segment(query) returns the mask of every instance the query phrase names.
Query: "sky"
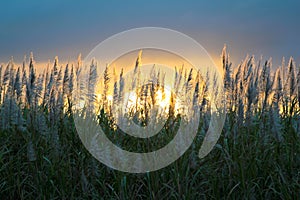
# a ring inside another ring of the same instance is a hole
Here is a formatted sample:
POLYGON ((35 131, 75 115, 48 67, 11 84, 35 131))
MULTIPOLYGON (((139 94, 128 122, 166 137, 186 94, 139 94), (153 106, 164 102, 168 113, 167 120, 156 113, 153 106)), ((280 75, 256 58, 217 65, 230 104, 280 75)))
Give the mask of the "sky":
POLYGON ((193 38, 203 46, 217 63, 220 58, 221 50, 226 42, 234 67, 248 54, 255 55, 258 59, 262 54, 265 59, 272 57, 274 66, 279 65, 283 56, 287 58, 291 56, 300 64, 300 11, 300 0, 287 0, 283 1, 273 0, 220 0, 202 1, 150 0, 146 1, 138 0, 119 1, 115 0, 99 1, 87 0, 83 1, 69 0, 64 1, 58 0, 34 0, 28 1, 6 0, 0 2, 0 63, 6 63, 13 55, 15 62, 21 62, 25 54, 34 53, 36 62, 44 63, 58 55, 61 61, 75 60, 79 52, 84 57, 98 44, 105 39, 117 33, 133 28, 150 26, 168 28, 179 31, 193 38))

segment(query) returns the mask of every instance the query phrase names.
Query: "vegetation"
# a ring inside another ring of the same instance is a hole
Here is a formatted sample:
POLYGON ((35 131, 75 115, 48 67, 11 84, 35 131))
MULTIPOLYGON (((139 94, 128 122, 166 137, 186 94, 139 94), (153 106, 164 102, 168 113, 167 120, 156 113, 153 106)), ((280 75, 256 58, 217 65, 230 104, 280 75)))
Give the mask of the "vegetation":
MULTIPOLYGON (((176 69, 177 86, 192 92, 194 99, 193 103, 200 106, 201 116, 199 131, 194 143, 182 157, 164 169, 143 174, 130 174, 111 169, 97 161, 84 147, 76 131, 73 116, 76 111, 75 106, 80 100, 78 93, 80 86, 79 78, 83 68, 89 70, 87 91, 84 95, 89 101, 96 102, 95 91, 97 76, 97 65, 94 61, 86 68, 79 57, 76 64, 60 67, 56 57, 51 70, 47 68, 44 73, 38 75, 35 70, 33 56, 31 55, 28 68, 25 60, 22 67, 16 67, 12 60, 6 67, 0 66, 0 199, 298 199, 300 194, 300 70, 291 57, 287 64, 283 60, 282 67, 271 70, 272 60, 255 62, 254 57, 246 57, 234 71, 225 47, 221 57, 223 65, 227 116, 221 137, 212 152, 203 159, 199 159, 197 154, 206 132, 210 117, 209 101, 205 81, 198 76, 182 69, 176 69)), ((115 122, 110 113, 113 102, 121 98, 124 87, 122 80, 123 73, 110 75, 107 67, 103 76, 103 94, 98 103, 87 105, 99 110, 97 114, 98 121, 112 141, 119 144, 127 143, 124 147, 136 151, 141 151, 149 147, 149 141, 135 140, 128 138, 115 127, 115 122), (113 87, 112 100, 108 99, 109 87, 113 87)), ((164 88, 164 77, 156 71, 152 74, 158 77, 157 82, 138 91, 138 98, 152 97, 151 104, 143 104, 130 113, 133 118, 138 111, 137 121, 146 126, 149 106, 155 104, 155 92, 164 88)), ((168 120, 161 132, 150 144, 156 141, 156 147, 161 147, 173 137, 178 123, 184 117, 176 111, 175 97, 171 95, 168 110, 168 120)), ((139 64, 141 57, 139 56, 134 73, 138 73, 139 64)))

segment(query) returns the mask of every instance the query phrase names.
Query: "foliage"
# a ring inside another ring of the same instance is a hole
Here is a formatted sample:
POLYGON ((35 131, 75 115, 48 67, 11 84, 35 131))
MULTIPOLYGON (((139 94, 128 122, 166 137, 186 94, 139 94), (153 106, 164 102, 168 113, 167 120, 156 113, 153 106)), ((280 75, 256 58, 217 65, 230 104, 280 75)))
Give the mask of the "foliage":
MULTIPOLYGON (((196 155, 199 149, 209 122, 209 106, 206 90, 207 85, 202 84, 200 76, 194 76, 182 69, 176 69, 176 87, 184 85, 187 91, 193 91, 193 103, 199 103, 202 114, 198 136, 188 151, 178 160, 169 166, 161 170, 144 174, 129 174, 110 169, 93 158, 82 144, 77 134, 72 116, 74 112, 75 101, 85 96, 91 101, 95 101, 96 68, 97 64, 94 60, 89 67, 88 89, 85 95, 75 94, 81 86, 78 78, 84 65, 79 57, 76 65, 60 67, 56 57, 52 69, 47 68, 44 73, 38 75, 35 70, 33 57, 31 54, 28 68, 25 60, 22 67, 16 67, 12 60, 6 67, 0 66, 0 199, 151 199, 298 199, 300 189, 300 94, 300 72, 292 58, 286 66, 284 61, 282 66, 273 73, 271 69, 271 59, 264 63, 260 59, 257 63, 253 57, 248 57, 233 71, 225 46, 222 53, 227 116, 222 135, 214 149, 208 156, 200 160, 196 155)), ((128 139, 114 128, 114 122, 109 113, 108 95, 104 95, 99 108, 99 122, 106 131, 111 140, 120 145, 126 141, 131 144, 126 147, 138 151, 150 146, 142 141, 128 139)), ((173 136, 181 116, 175 116, 174 97, 170 99, 169 118, 162 132, 165 139, 155 138, 157 146, 165 145, 173 136)), ((108 85, 113 81, 113 102, 122 97, 124 85, 123 74, 110 76, 107 67, 104 74, 104 84, 105 94, 108 94, 108 85), (114 79, 117 75, 120 79, 119 83, 114 79)), ((145 95, 150 97, 155 88, 150 85, 145 95)), ((136 74, 142 59, 140 54, 135 67, 136 74)), ((152 76, 158 76, 157 81, 162 80, 154 69, 152 76)), ((136 84, 140 81, 138 76, 132 81, 136 84)))

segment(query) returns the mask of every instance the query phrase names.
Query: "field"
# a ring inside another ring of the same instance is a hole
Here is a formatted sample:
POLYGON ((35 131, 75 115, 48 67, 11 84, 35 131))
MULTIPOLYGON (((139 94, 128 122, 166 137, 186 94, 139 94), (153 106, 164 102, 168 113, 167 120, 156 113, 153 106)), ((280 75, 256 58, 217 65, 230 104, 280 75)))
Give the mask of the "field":
MULTIPOLYGON (((281 67, 272 69, 272 61, 255 60, 254 57, 247 57, 236 67, 232 67, 225 47, 222 52, 223 74, 226 104, 226 118, 221 136, 212 151, 201 160, 197 155, 208 126, 210 117, 210 106, 204 74, 202 79, 198 76, 179 68, 176 69, 177 87, 192 94, 194 101, 201 111, 198 134, 193 144, 183 156, 167 167, 153 172, 134 174, 117 171, 102 164, 91 155, 83 145, 77 133, 73 118, 76 113, 75 105, 80 105, 80 100, 74 102, 75 91, 80 88, 79 79, 82 67, 89 69, 88 90, 85 97, 94 102, 93 107, 98 107, 97 118, 100 125, 105 128, 105 132, 114 143, 125 144, 124 148, 136 151, 142 151, 155 143, 160 148, 174 136, 178 122, 184 119, 171 99, 168 105, 168 121, 155 141, 134 140, 125 136, 115 126, 115 122, 110 113, 114 100, 119 97, 122 91, 122 81, 117 82, 114 77, 122 77, 122 73, 117 75, 107 69, 103 75, 102 91, 104 95, 99 98, 88 94, 95 93, 97 72, 95 63, 82 63, 80 56, 75 64, 60 66, 56 57, 53 65, 40 74, 36 73, 32 54, 28 63, 24 62, 23 66, 16 66, 12 61, 0 69, 0 199, 205 199, 298 199, 300 195, 300 70, 292 58, 283 62, 281 67)), ((143 125, 147 124, 149 105, 154 105, 155 98, 151 97, 164 87, 162 75, 155 71, 158 82, 152 84, 142 95, 142 88, 138 97, 152 99, 150 104, 142 104, 130 114, 133 118, 138 111, 142 111, 136 120, 143 125)), ((140 57, 138 57, 135 67, 138 71, 140 57)))

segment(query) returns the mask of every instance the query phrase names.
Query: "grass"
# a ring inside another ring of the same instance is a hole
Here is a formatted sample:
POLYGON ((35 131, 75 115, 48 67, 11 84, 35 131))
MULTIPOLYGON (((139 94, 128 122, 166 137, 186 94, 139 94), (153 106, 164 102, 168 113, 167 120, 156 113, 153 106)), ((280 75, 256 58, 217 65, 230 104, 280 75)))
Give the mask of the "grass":
MULTIPOLYGON (((202 110, 199 130, 194 142, 185 154, 172 164, 157 171, 140 174, 132 174, 113 170, 96 160, 83 145, 76 130, 73 118, 73 103, 70 98, 75 86, 79 87, 81 66, 66 66, 64 74, 62 69, 58 70, 57 59, 51 72, 47 70, 42 76, 36 76, 33 64, 33 57, 30 58, 29 75, 25 74, 28 70, 22 69, 22 76, 15 70, 12 62, 5 68, 3 76, 0 71, 0 199, 300 199, 300 140, 299 127, 300 113, 299 90, 294 88, 300 84, 300 72, 291 58, 288 66, 283 66, 283 72, 291 72, 287 75, 281 76, 279 70, 274 74, 270 72, 268 60, 262 67, 251 58, 242 63, 234 74, 231 73, 231 66, 224 48, 222 58, 225 71, 225 88, 227 100, 227 118, 220 138, 212 151, 202 159, 197 156, 209 122, 209 104, 205 87, 195 90, 199 80, 185 76, 182 70, 176 71, 176 75, 180 78, 183 91, 187 89, 189 93, 195 91, 193 95, 197 97, 202 110), (295 75, 297 71, 297 81, 295 75)), ((150 140, 134 139, 119 131, 113 129, 111 120, 102 109, 98 119, 109 139, 128 150, 144 153, 149 148, 160 148, 170 141, 176 133, 177 125, 182 119, 171 110, 166 124, 159 134, 150 140)), ((89 72, 88 89, 93 95, 97 76, 96 67, 92 64, 89 72)), ((108 68, 104 74, 104 89, 110 86, 108 68)), ((124 85, 121 80, 119 86, 116 83, 116 94, 122 94, 124 85)), ((152 93, 146 93, 146 98, 152 93)))
POLYGON ((153 172, 142 174, 130 174, 112 170, 99 162, 89 154, 82 144, 76 132, 73 122, 70 118, 59 131, 60 145, 58 151, 46 137, 38 133, 33 139, 36 157, 35 161, 28 161, 27 154, 27 142, 25 138, 26 133, 19 132, 14 129, 0 133, 1 146, 0 151, 0 194, 2 199, 142 199, 298 199, 300 190, 300 136, 286 123, 283 134, 285 142, 280 142, 274 137, 268 134, 262 135, 257 133, 258 125, 241 128, 236 139, 232 134, 223 134, 212 152, 202 160, 198 159, 197 152, 201 144, 202 136, 197 137, 194 145, 178 160, 166 168, 153 172))

